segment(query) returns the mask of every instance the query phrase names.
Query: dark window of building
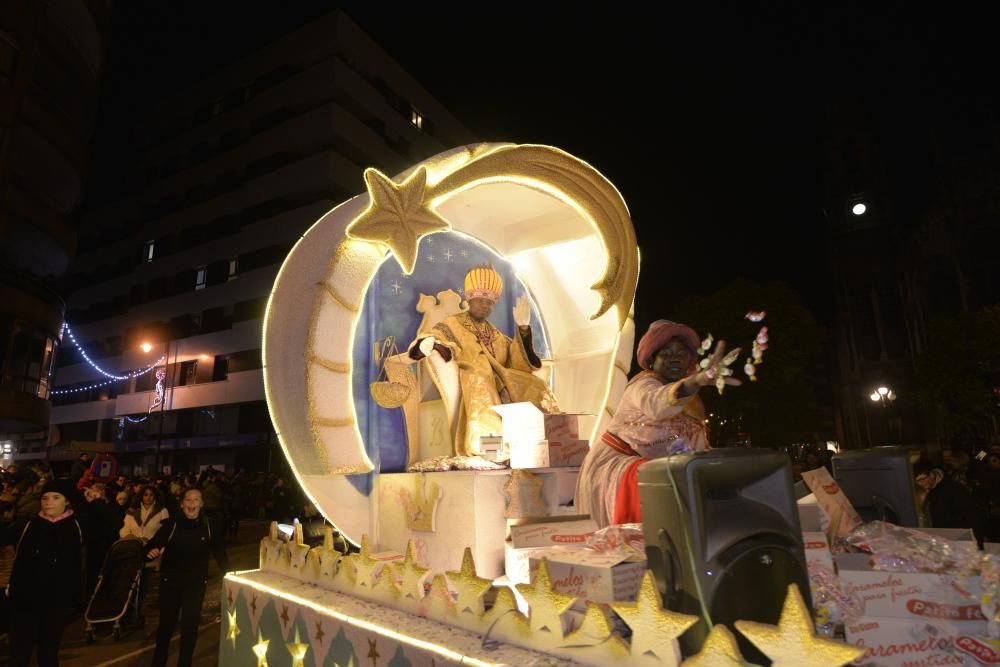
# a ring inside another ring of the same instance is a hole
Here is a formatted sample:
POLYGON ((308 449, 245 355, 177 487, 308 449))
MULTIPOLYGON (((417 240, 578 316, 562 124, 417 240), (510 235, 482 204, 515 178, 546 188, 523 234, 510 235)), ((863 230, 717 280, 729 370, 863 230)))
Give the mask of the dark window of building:
POLYGON ((238 322, 255 319, 259 319, 263 318, 266 305, 266 298, 263 297, 239 302, 234 305, 233 322, 238 322))
POLYGON ((142 253, 142 257, 143 261, 147 262, 151 262, 155 257, 155 249, 156 243, 155 238, 147 241, 143 244, 142 253))
POLYGON ((215 307, 217 308, 207 309, 202 312, 201 319, 201 329, 203 333, 209 333, 224 330, 229 328, 229 324, 224 307, 215 307))
POLYGON ((233 258, 228 261, 228 267, 227 280, 232 280, 237 277, 238 269, 238 259, 233 258))
POLYGON ((194 290, 200 290, 206 288, 208 273, 208 268, 205 266, 200 266, 195 271, 195 279, 194 290))
POLYGON ((14 73, 16 68, 19 49, 11 38, 1 33, 0 34, 0 86, 7 87, 11 87, 14 77, 14 73))
POLYGON ((222 381, 228 379, 229 365, 229 355, 216 355, 214 362, 212 381, 222 381))
POLYGON ((411 108, 410 124, 418 130, 422 130, 424 125, 424 119, 423 114, 416 109, 415 108, 411 108))
POLYGON ((847 139, 841 143, 841 158, 845 175, 852 175, 860 172, 860 164, 857 145, 854 139, 847 139))
POLYGON ((234 373, 262 368, 262 363, 261 350, 259 349, 246 350, 228 354, 228 373, 234 373))
POLYGON ((138 392, 152 391, 155 387, 157 381, 156 378, 156 372, 155 369, 136 377, 135 386, 135 391, 138 392))
POLYGON ((191 360, 180 363, 180 371, 177 383, 178 386, 186 386, 195 384, 198 360, 191 360))

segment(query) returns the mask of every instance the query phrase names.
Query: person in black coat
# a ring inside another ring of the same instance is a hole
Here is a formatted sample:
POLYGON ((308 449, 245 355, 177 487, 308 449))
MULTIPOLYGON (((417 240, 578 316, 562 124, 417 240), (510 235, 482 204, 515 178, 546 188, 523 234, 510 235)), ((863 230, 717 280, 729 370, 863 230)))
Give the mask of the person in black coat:
POLYGON ((119 532, 124 522, 118 512, 117 503, 114 507, 107 501, 105 485, 99 483, 95 483, 85 489, 84 497, 87 502, 81 509, 81 519, 85 528, 86 574, 86 593, 88 597, 93 594, 106 555, 112 544, 119 539, 119 532))
POLYGON ((162 555, 160 570, 160 617, 152 666, 159 667, 166 665, 170 640, 180 617, 181 629, 179 667, 191 666, 197 635, 197 631, 206 587, 209 557, 213 556, 222 572, 228 571, 229 565, 225 549, 225 536, 223 531, 215 530, 202 514, 203 501, 200 489, 190 488, 181 496, 181 514, 173 514, 163 521, 160 528, 146 546, 147 558, 153 559, 162 555))
POLYGON ((971 528, 978 541, 982 542, 985 532, 985 518, 978 508, 971 491, 956 480, 928 462, 922 461, 914 465, 914 480, 918 489, 918 499, 923 496, 927 513, 930 517, 932 526, 938 528, 971 528))
POLYGON ((73 494, 72 486, 64 480, 52 480, 42 488, 40 513, 26 522, 20 530, 11 531, 16 540, 16 551, 8 589, 12 612, 10 634, 11 664, 16 667, 27 666, 36 650, 39 667, 58 666, 58 651, 61 637, 71 613, 82 601, 81 579, 83 531, 67 501, 73 494))

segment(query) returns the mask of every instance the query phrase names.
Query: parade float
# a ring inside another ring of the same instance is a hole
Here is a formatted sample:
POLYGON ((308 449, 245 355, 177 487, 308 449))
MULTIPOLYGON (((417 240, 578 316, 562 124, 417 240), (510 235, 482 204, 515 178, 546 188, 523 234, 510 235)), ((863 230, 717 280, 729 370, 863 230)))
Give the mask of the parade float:
POLYGON ((225 576, 219 665, 430 665, 443 664, 746 665, 740 648, 753 647, 779 665, 840 665, 861 657, 866 650, 816 635, 808 592, 792 583, 772 619, 742 618, 728 625, 664 608, 663 585, 623 534, 595 549, 595 525, 572 507, 578 465, 610 419, 627 382, 635 335, 631 311, 639 273, 639 253, 628 209, 616 188, 590 165, 558 149, 538 145, 479 144, 443 153, 392 177, 370 168, 363 173, 367 191, 334 208, 314 224, 290 251, 273 286, 264 322, 264 374, 270 415, 291 468, 309 499, 355 550, 336 550, 330 528, 322 545, 306 546, 299 526, 288 539, 273 528, 260 545, 260 568, 225 576), (487 293, 494 304, 487 323, 469 320, 470 300, 487 293), (470 356, 468 335, 491 352, 470 356), (511 395, 497 396, 492 375, 502 379, 511 395), (677 641, 688 631, 697 632, 697 645, 677 641))

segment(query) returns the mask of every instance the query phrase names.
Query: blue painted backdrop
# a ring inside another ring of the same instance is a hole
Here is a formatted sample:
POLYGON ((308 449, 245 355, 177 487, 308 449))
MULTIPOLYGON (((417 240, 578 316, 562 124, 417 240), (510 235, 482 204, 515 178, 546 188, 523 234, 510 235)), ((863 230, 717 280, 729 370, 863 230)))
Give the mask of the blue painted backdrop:
MULTIPOLYGON (((380 472, 399 472, 406 468, 408 443, 401 409, 384 409, 371 399, 369 385, 379 373, 373 358, 373 342, 394 335, 402 353, 415 336, 422 317, 415 309, 421 293, 433 296, 449 288, 464 296, 464 276, 475 265, 491 263, 504 279, 504 291, 490 318, 494 325, 510 337, 515 331, 512 309, 517 297, 528 294, 510 263, 471 237, 453 231, 426 236, 421 242, 414 274, 406 276, 391 255, 382 265, 368 289, 354 340, 353 391, 359 427, 369 456, 380 472)), ((544 359, 549 353, 538 313, 532 303, 532 331, 535 350, 544 359)), ((350 477, 358 489, 367 494, 371 487, 371 474, 350 477)))

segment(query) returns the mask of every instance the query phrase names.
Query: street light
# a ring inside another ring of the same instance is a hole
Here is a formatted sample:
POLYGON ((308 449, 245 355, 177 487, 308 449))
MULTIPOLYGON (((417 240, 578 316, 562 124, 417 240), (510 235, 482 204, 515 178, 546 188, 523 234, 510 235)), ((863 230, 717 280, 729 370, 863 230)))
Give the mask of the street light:
POLYGON ((880 403, 882 408, 886 409, 885 416, 886 420, 887 436, 891 438, 891 425, 888 410, 892 405, 896 399, 896 393, 889 387, 883 385, 874 390, 869 397, 873 402, 880 403))
POLYGON ((851 210, 855 216, 859 216, 864 215, 867 209, 866 203, 859 202, 854 204, 851 210))
POLYGON ((152 346, 149 342, 145 342, 141 344, 141 348, 144 353, 148 353, 152 350, 152 346))
MULTIPOLYGON (((173 342, 173 338, 168 338, 166 345, 166 350, 162 360, 164 364, 163 373, 163 389, 160 395, 158 429, 153 472, 157 475, 160 470, 161 450, 163 431, 163 426, 165 406, 167 398, 167 380, 168 380, 170 365, 169 361, 170 347, 173 342)), ((153 347, 149 342, 145 342, 140 346, 144 353, 148 353, 153 347)), ((175 346, 175 362, 177 351, 175 346)))

